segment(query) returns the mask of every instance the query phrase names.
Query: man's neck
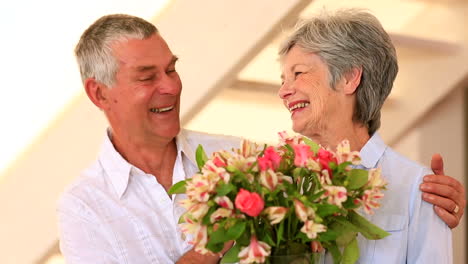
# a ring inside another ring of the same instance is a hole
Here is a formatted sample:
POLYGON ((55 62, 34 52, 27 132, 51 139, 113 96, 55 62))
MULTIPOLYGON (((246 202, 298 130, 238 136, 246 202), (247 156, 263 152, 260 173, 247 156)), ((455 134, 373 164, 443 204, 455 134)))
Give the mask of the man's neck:
POLYGON ((131 164, 148 174, 155 176, 159 183, 163 185, 166 190, 168 190, 172 184, 172 176, 177 154, 176 138, 164 140, 159 139, 157 140, 153 140, 139 141, 135 139, 131 140, 122 140, 119 136, 115 135, 111 139, 112 142, 117 151, 131 164))

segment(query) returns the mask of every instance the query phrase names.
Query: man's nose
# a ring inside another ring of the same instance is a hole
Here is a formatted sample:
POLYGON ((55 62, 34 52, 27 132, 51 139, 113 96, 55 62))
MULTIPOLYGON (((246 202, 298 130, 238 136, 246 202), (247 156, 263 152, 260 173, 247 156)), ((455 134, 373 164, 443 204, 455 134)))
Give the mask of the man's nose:
MULTIPOLYGON (((169 74, 165 74, 159 84, 159 93, 163 94, 176 95, 180 93, 182 87, 180 79, 178 76, 172 76, 169 74)), ((175 74, 177 73, 173 73, 171 74, 175 74)))

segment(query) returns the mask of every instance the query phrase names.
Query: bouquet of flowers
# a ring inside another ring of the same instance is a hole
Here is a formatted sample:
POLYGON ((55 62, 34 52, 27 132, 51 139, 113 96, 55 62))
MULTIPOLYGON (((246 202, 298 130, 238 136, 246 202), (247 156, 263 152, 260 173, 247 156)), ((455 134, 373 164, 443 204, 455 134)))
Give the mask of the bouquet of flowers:
POLYGON ((359 153, 350 151, 349 142, 345 141, 339 144, 335 152, 324 148, 307 138, 299 136, 289 136, 282 131, 278 146, 261 145, 244 140, 240 148, 229 151, 223 150, 213 153, 209 159, 200 145, 196 152, 196 158, 200 172, 191 178, 176 184, 170 189, 169 193, 186 193, 188 198, 180 203, 188 210, 182 215, 180 225, 182 232, 194 236, 192 241, 197 252, 205 254, 221 252, 226 241, 235 241, 234 246, 224 255, 222 263, 262 263, 271 261, 267 256, 293 255, 311 253, 311 242, 318 242, 332 254, 335 263, 354 263, 359 257, 359 250, 356 238, 358 233, 369 239, 379 239, 389 235, 357 213, 358 208, 363 208, 365 213, 372 214, 372 210, 380 206, 378 200, 383 197, 382 191, 387 183, 381 176, 379 168, 368 171, 352 167, 360 163, 359 153))

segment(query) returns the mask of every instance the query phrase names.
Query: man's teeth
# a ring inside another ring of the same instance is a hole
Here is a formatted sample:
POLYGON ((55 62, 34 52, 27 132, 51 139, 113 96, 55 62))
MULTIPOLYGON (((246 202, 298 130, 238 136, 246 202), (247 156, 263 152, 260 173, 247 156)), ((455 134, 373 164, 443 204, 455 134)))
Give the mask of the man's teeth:
POLYGON ((151 108, 150 111, 154 113, 160 113, 169 111, 173 109, 175 107, 173 106, 167 106, 169 107, 159 108, 151 108))
POLYGON ((296 104, 289 109, 291 111, 292 111, 299 108, 303 108, 309 105, 310 103, 303 102, 305 103, 300 103, 296 104))

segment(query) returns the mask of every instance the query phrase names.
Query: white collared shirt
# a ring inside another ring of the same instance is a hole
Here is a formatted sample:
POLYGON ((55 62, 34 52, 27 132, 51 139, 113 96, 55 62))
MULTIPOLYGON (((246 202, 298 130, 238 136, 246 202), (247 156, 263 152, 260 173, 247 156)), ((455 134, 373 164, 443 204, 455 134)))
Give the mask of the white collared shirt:
MULTIPOLYGON (((83 173, 62 195, 59 201, 57 209, 59 220, 60 248, 68 264, 87 263, 159 263, 164 264, 176 262, 184 253, 191 249, 188 239, 183 236, 177 225, 184 209, 176 203, 186 195, 174 195, 170 198, 162 185, 158 183, 155 176, 146 173, 129 163, 116 151, 108 137, 106 137, 98 161, 83 173)), ((232 137, 210 135, 203 133, 182 130, 176 139, 177 149, 177 156, 173 172, 173 183, 190 177, 198 171, 196 164, 194 160, 196 147, 201 144, 209 156, 214 151, 239 147, 240 139, 232 137)))

